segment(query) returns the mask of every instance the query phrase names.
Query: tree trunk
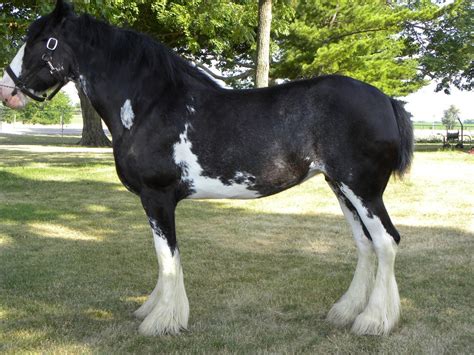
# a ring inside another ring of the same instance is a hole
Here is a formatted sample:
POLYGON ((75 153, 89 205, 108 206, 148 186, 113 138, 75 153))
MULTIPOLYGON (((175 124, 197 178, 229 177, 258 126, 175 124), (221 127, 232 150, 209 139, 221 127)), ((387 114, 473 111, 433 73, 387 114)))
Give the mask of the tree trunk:
POLYGON ((259 0, 259 19, 258 24, 257 47, 257 61, 255 79, 255 87, 264 87, 268 86, 270 61, 270 35, 272 15, 272 0, 259 0))
POLYGON ((78 144, 84 146, 101 147, 105 146, 110 147, 111 143, 107 136, 105 134, 102 127, 102 122, 100 117, 95 110, 89 100, 80 87, 76 85, 80 100, 83 120, 83 126, 82 137, 78 144))

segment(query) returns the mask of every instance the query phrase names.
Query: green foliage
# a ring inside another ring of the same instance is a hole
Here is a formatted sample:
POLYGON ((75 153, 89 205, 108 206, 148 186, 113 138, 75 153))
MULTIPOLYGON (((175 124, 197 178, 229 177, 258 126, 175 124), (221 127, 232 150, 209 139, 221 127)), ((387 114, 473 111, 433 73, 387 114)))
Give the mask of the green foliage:
POLYGON ((408 48, 411 48, 411 54, 419 57, 420 67, 419 65, 420 75, 428 77, 438 83, 436 91, 444 90, 446 94, 450 92, 450 87, 454 86, 460 89, 470 90, 474 89, 474 48, 472 40, 472 34, 474 30, 474 7, 471 0, 455 0, 452 4, 437 9, 421 19, 406 23, 406 34, 408 48))
POLYGON ((29 23, 34 20, 35 15, 38 11, 37 7, 39 2, 35 1, 10 1, 0 3, 0 63, 2 67, 9 63, 16 53, 22 42, 22 38, 25 36, 29 23))
POLYGON ((136 30, 147 33, 190 59, 195 60, 203 64, 216 66, 222 71, 232 75, 238 65, 252 65, 255 48, 255 40, 257 24, 257 3, 253 0, 241 0, 237 1, 219 0, 214 1, 200 0, 179 0, 175 1, 155 0, 138 3, 139 16, 129 25, 136 30))
POLYGON ((441 120, 442 124, 449 130, 454 128, 457 123, 458 123, 460 110, 453 105, 451 105, 448 109, 444 111, 443 116, 441 120))
POLYGON ((343 0, 311 0, 297 3, 295 21, 291 24, 289 35, 279 39, 283 52, 282 59, 273 65, 273 76, 292 79, 327 74, 340 74, 350 76, 372 84, 391 95, 404 96, 415 91, 425 84, 424 80, 417 75, 418 60, 405 56, 405 39, 400 35, 404 22, 420 15, 415 11, 399 5, 389 5, 386 1, 343 0))
MULTIPOLYGON (((451 5, 439 6, 428 0, 410 1, 318 0, 274 0, 271 45, 272 59, 271 76, 273 80, 303 78, 326 74, 343 74, 371 83, 390 95, 404 96, 417 90, 431 78, 439 82, 438 89, 448 90, 452 86, 472 90, 473 60, 472 32, 473 8, 469 0, 455 0, 451 5)), ((226 81, 233 86, 250 86, 256 51, 257 1, 251 0, 109 0, 73 1, 77 12, 86 12, 115 24, 147 33, 192 60, 220 69, 225 75, 235 77, 226 81)), ((29 23, 40 14, 49 12, 56 1, 31 1, 12 1, 0 4, 0 60, 4 66, 11 59, 29 23)))
POLYGON ((57 124, 61 123, 61 115, 64 123, 70 123, 72 119, 74 108, 71 104, 69 97, 62 92, 59 92, 52 101, 46 104, 42 103, 34 102, 29 103, 22 111, 2 110, 0 114, 1 120, 7 122, 12 122, 15 120, 19 122, 38 124, 57 124))

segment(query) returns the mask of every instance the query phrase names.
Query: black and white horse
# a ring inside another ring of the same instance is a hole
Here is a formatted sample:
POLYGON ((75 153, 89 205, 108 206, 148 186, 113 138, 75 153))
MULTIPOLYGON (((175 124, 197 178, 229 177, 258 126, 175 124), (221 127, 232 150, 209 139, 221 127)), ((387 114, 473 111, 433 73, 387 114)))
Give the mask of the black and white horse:
POLYGON ((30 98, 43 101, 48 90, 56 90, 70 80, 78 82, 108 127, 113 137, 113 148, 118 176, 128 189, 139 196, 150 222, 159 264, 159 277, 155 288, 147 300, 134 314, 143 320, 139 332, 149 335, 169 333, 174 334, 187 327, 189 310, 175 231, 175 208, 180 200, 225 198, 246 199, 268 196, 292 187, 319 173, 323 174, 336 195, 352 231, 358 250, 358 263, 349 289, 329 311, 328 318, 334 324, 343 326, 352 325, 352 331, 358 334, 388 334, 398 322, 400 310, 399 295, 394 274, 394 261, 400 237, 392 223, 382 201, 382 195, 392 174, 402 175, 410 165, 413 148, 413 134, 410 120, 401 105, 371 86, 353 79, 335 75, 293 82, 265 89, 247 90, 224 90, 198 69, 149 37, 132 31, 116 28, 85 15, 77 16, 68 5, 59 0, 52 13, 37 20, 30 26, 26 42, 13 60, 0 83, 0 96, 5 105, 15 109, 25 106, 30 98), (373 254, 378 258, 377 270, 373 254))

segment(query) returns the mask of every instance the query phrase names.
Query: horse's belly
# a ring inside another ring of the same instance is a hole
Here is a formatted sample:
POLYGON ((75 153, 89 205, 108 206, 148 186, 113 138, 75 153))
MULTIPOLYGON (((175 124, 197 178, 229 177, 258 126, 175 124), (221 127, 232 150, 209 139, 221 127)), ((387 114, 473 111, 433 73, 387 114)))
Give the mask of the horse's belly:
POLYGON ((196 199, 251 199, 260 197, 262 195, 257 191, 252 189, 248 182, 238 183, 234 180, 224 183, 219 179, 212 178, 204 176, 199 176, 195 177, 188 177, 188 183, 191 193, 187 198, 196 199))

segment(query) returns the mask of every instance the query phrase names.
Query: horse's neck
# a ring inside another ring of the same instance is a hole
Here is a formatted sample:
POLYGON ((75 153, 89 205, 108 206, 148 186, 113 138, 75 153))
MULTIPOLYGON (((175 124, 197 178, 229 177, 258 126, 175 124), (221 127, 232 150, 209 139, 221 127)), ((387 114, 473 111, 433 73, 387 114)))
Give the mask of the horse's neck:
MULTIPOLYGON (((133 68, 114 68, 112 63, 108 66, 102 62, 99 58, 107 58, 107 53, 103 53, 100 49, 94 49, 87 53, 80 53, 79 68, 79 85, 89 99, 95 109, 101 117, 114 137, 123 132, 124 128, 120 115, 121 109, 126 102, 136 98, 142 84, 139 79, 134 79, 132 73, 137 71, 133 68), (88 58, 95 58, 93 61, 88 58), (129 72, 124 73, 125 69, 129 72)), ((159 82, 156 87, 160 87, 159 82)))
POLYGON ((161 65, 151 68, 139 67, 133 57, 134 53, 127 53, 132 57, 128 60, 117 60, 104 48, 82 45, 78 43, 73 47, 78 49, 76 54, 79 65, 79 84, 90 100, 92 104, 104 121, 113 135, 120 134, 124 131, 124 127, 121 116, 121 109, 129 101, 133 107, 139 104, 142 111, 152 111, 156 114, 160 107, 165 108, 163 104, 167 105, 167 109, 172 105, 180 104, 179 98, 189 95, 194 91, 201 91, 206 89, 215 90, 214 85, 198 74, 186 74, 185 84, 173 82, 173 74, 167 73, 160 73, 161 65), (157 106, 157 102, 162 103, 157 106))

